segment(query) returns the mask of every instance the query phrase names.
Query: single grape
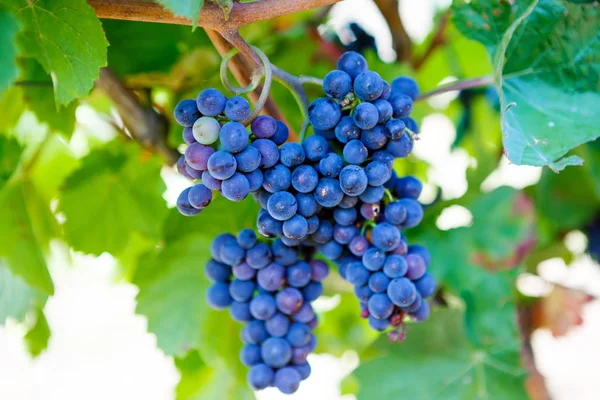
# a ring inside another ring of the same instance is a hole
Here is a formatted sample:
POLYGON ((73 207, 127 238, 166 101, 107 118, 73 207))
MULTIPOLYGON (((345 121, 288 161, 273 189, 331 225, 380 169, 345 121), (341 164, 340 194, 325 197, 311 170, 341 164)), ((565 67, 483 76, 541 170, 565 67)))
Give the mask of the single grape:
POLYGON ((326 130, 333 129, 339 121, 341 117, 341 111, 339 105, 331 99, 323 97, 316 100, 311 103, 308 109, 308 115, 309 121, 314 128, 322 131, 326 130))
POLYGON ((383 222, 373 227, 372 234, 372 243, 377 247, 384 251, 390 251, 396 248, 399 243, 401 238, 399 229, 393 225, 387 222, 383 222))
POLYGON ((369 287, 368 285, 363 285, 361 286, 355 286, 354 289, 354 293, 358 300, 362 302, 367 302, 369 299, 374 293, 369 287))
POLYGON ((404 257, 394 254, 390 254, 387 258, 383 267, 383 271, 385 275, 392 279, 400 278, 406 275, 408 269, 408 265, 404 257))
POLYGON ((251 172, 257 169, 260 165, 262 157, 260 153, 256 147, 252 146, 248 146, 240 152, 234 155, 237 163, 237 169, 242 172, 247 173, 251 172))
POLYGON ((249 102, 245 99, 239 96, 234 96, 226 101, 225 108, 225 114, 230 120, 238 122, 243 120, 247 118, 250 114, 250 106, 249 102))
POLYGON ((378 124, 371 129, 366 129, 362 131, 360 139, 367 149, 373 150, 377 150, 383 148, 386 144, 388 140, 385 130, 383 125, 378 124))
POLYGON ((240 352, 240 359, 242 363, 246 366, 250 367, 262 363, 261 350, 260 346, 253 344, 247 344, 243 346, 240 352))
POLYGON ((206 170, 202 172, 202 177, 201 175, 202 182, 209 190, 221 191, 222 181, 217 179, 213 177, 212 176, 208 170, 206 170))
POLYGON ((417 226, 422 220, 424 216, 422 206, 415 200, 408 198, 397 201, 405 207, 407 213, 406 218, 402 224, 402 228, 411 228, 417 226))
POLYGON ((285 190, 290 187, 291 181, 291 173, 289 169, 282 164, 278 164, 273 167, 268 169, 264 172, 263 183, 263 188, 269 192, 273 193, 285 190))
POLYGON ((215 283, 207 290, 206 294, 206 298, 207 302, 211 308, 218 310, 222 310, 229 306, 233 300, 232 299, 229 293, 229 285, 226 283, 215 283))
POLYGON ((220 150, 212 154, 208 159, 207 166, 208 170, 213 177, 220 180, 224 180, 229 178, 235 174, 237 166, 237 163, 233 155, 226 151, 220 150))
POLYGON ((227 99, 219 90, 213 88, 209 88, 203 90, 198 96, 196 100, 197 107, 203 115, 213 117, 221 114, 224 110, 227 99))
POLYGON ((377 293, 370 297, 368 304, 368 308, 370 315, 376 318, 381 319, 386 319, 390 317, 394 309, 394 305, 386 293, 377 293))
POLYGON ((380 202, 383 198, 385 193, 383 186, 368 186, 362 194, 360 194, 359 199, 363 202, 372 204, 380 202))
POLYGON ((355 93, 360 100, 367 101, 372 101, 378 98, 382 94, 383 90, 383 81, 379 74, 375 72, 371 71, 366 71, 361 73, 355 77, 353 87, 355 93))
POLYGON ((358 216, 356 209, 352 208, 348 209, 336 208, 334 211, 334 219, 337 224, 341 225, 346 226, 354 224, 358 216))
POLYGON ((412 112, 413 108, 413 100, 409 96, 402 94, 398 94, 392 93, 389 100, 390 104, 392 105, 394 118, 402 118, 407 117, 412 112))
POLYGON ((259 320, 253 319, 244 326, 241 333, 242 340, 247 344, 260 344, 269 337, 269 335, 265 327, 265 323, 259 320))
POLYGON ((405 124, 407 129, 417 134, 419 133, 419 127, 417 123, 414 119, 410 117, 405 117, 407 118, 402 118, 402 120, 405 124))
POLYGON ((271 138, 271 139, 277 146, 281 145, 287 141, 289 136, 289 130, 287 126, 282 122, 280 121, 276 121, 277 128, 275 133, 271 138))
POLYGON ((356 286, 362 286, 367 284, 370 276, 370 270, 366 269, 362 262, 356 261, 349 264, 348 265, 345 276, 347 281, 356 286))
POLYGON ((329 147, 327 141, 323 137, 319 136, 312 136, 307 138, 306 138, 302 144, 306 155, 306 158, 311 161, 318 161, 322 159, 327 153, 329 147))
POLYGON ((297 167, 292 174, 291 179, 292 186, 300 193, 310 193, 314 191, 318 184, 319 178, 317 171, 312 167, 308 165, 302 165, 297 167))
POLYGON ((299 365, 295 365, 294 368, 298 371, 300 375, 302 380, 306 379, 310 376, 311 372, 311 368, 309 364, 308 363, 304 363, 299 365))
POLYGON ((257 243, 253 248, 249 249, 246 253, 246 261, 252 268, 257 269, 261 269, 265 267, 271 263, 272 259, 272 254, 271 250, 267 244, 261 243, 257 243))
POLYGON ((198 184, 192 187, 191 187, 188 193, 188 197, 189 203, 193 207, 197 209, 203 209, 209 205, 212 199, 212 193, 204 184, 198 184))
POLYGON ((205 274, 209 280, 214 283, 219 282, 224 282, 228 281, 232 271, 230 267, 215 260, 211 259, 206 263, 205 268, 205 274))
POLYGON ((389 121, 392 117, 393 113, 393 109, 391 104, 386 100, 380 98, 374 101, 373 103, 377 109, 379 115, 378 124, 384 124, 389 121))
POLYGON ((260 287, 265 290, 272 292, 278 290, 284 284, 285 280, 285 268, 275 262, 270 264, 266 267, 258 271, 257 276, 257 281, 260 287))
POLYGON ((387 136, 391 139, 396 140, 400 138, 405 132, 406 128, 405 123, 400 119, 390 119, 385 125, 385 132, 387 136))
POLYGON ((419 96, 419 89, 418 84, 411 78, 406 76, 402 76, 397 78, 392 81, 391 88, 392 92, 396 93, 400 93, 404 94, 408 96, 415 102, 419 96))
POLYGON ((296 214, 291 218, 283 222, 283 232, 285 236, 290 239, 301 239, 305 237, 308 233, 308 224, 305 218, 300 215, 296 214))
POLYGON ((282 222, 277 220, 270 216, 266 210, 260 210, 264 212, 259 212, 257 220, 257 229, 260 234, 268 238, 272 238, 283 235, 282 228, 282 222))
POLYGON ((275 315, 265 322, 265 326, 268 333, 273 337, 283 337, 287 335, 290 325, 289 317, 279 312, 275 314, 275 315))
POLYGON ((375 330, 381 332, 385 331, 390 325, 390 324, 389 320, 385 319, 378 319, 373 316, 369 316, 368 321, 370 327, 375 330))
POLYGON ((351 225, 347 226, 336 224, 333 230, 333 236, 335 241, 343 245, 349 244, 352 239, 358 234, 357 228, 351 225))
POLYGON ((185 143, 189 145, 197 142, 193 134, 193 128, 191 127, 185 127, 183 130, 182 136, 185 143))
POLYGON ((412 245, 408 247, 408 253, 411 254, 418 254, 422 258, 426 265, 427 266, 429 266, 431 262, 431 256, 429 252, 424 246, 420 245, 412 245))
POLYGON ((297 213, 305 218, 309 218, 316 214, 318 210, 318 204, 312 194, 299 193, 295 196, 297 204, 297 213))
POLYGON ((279 149, 280 153, 280 162, 287 167, 292 167, 300 165, 304 162, 305 158, 305 153, 303 148, 299 143, 290 142, 285 144, 279 149))
POLYGON ((245 302, 250 300, 256 288, 256 284, 252 281, 247 281, 235 279, 229 284, 229 292, 231 297, 236 301, 241 302, 245 302))
POLYGON ((371 290, 376 293, 380 293, 385 292, 390 281, 390 279, 385 273, 381 272, 375 272, 369 277, 368 285, 371 290))
POLYGON ((383 83, 384 87, 383 88, 381 96, 380 94, 380 99, 387 100, 388 100, 391 94, 391 88, 389 84, 384 80, 383 83))
POLYGON ((399 225, 403 223, 406 218, 407 211, 403 204, 399 202, 392 202, 387 205, 384 211, 385 219, 390 223, 395 225, 399 225))
POLYGON ((321 252, 324 257, 330 260, 335 260, 339 258, 342 254, 345 248, 340 244, 333 240, 330 240, 321 246, 320 249, 321 252))
POLYGON ((323 291, 323 285, 319 282, 310 282, 309 284, 305 286, 302 290, 303 295, 306 301, 310 301, 311 302, 315 300, 322 295, 323 291))
POLYGON ((295 322, 289 328, 286 338, 287 342, 292 346, 296 347, 300 347, 309 344, 310 340, 312 334, 309 328, 305 324, 301 323, 295 322))
POLYGON ((311 268, 311 279, 316 282, 319 282, 323 280, 328 276, 329 272, 329 268, 325 262, 320 260, 310 260, 309 264, 311 268))
POLYGON ((250 322, 253 318, 249 310, 249 302, 241 302, 233 301, 231 304, 229 309, 231 317, 236 321, 241 322, 250 322))
POLYGON ((393 140, 389 140, 387 143, 386 150, 390 153, 397 158, 402 158, 408 156, 411 152, 413 148, 413 140, 406 131, 399 139, 393 140))
POLYGON ((237 265, 233 267, 232 268, 233 275, 238 279, 243 280, 249 280, 253 279, 256 275, 256 270, 248 265, 248 264, 244 262, 242 263, 237 265))
POLYGON ((344 165, 341 157, 335 153, 327 153, 325 157, 320 160, 318 169, 323 176, 333 178, 337 177, 344 165))
POLYGON ((247 147, 248 143, 248 133, 245 127, 241 123, 232 121, 225 124, 220 130, 219 137, 222 149, 232 153, 237 153, 241 151, 247 147))
POLYGON ((244 261, 244 257, 246 256, 246 251, 238 245, 236 240, 228 241, 223 244, 220 249, 220 259, 223 263, 233 267, 234 266, 239 264, 244 261))
POLYGON ((425 301, 423 301, 420 308, 415 312, 410 314, 413 318, 415 321, 420 322, 425 320, 429 317, 430 313, 430 308, 429 304, 425 301))
POLYGON ((346 194, 352 196, 357 196, 361 194, 367 187, 368 183, 368 179, 366 174, 363 168, 355 165, 348 165, 341 170, 339 177, 339 185, 342 191, 346 194))
POLYGON ((255 170, 251 172, 243 174, 247 179, 249 183, 249 188, 250 192, 255 192, 261 188, 264 180, 263 173, 258 169, 255 170))
POLYGON ((277 128, 277 124, 275 119, 270 116, 264 115, 260 115, 253 120, 251 126, 251 130, 254 135, 259 138, 271 138, 276 132, 277 128))
POLYGON ((185 127, 192 127, 195 121, 202 116, 196 105, 196 101, 191 99, 185 99, 177 104, 174 110, 174 117, 177 122, 181 125, 185 127))
POLYGON ((303 295, 298 289, 289 287, 282 290, 276 294, 276 302, 278 310, 287 315, 291 315, 299 310, 303 304, 303 295))
POLYGON ((259 320, 267 320, 275 314, 276 310, 276 306, 275 299, 271 295, 264 293, 259 294, 250 301, 250 311, 253 317, 259 320))
POLYGON ((353 51, 348 51, 343 54, 339 59, 337 65, 337 69, 346 72, 353 80, 361 73, 367 70, 368 66, 366 59, 358 53, 353 51))
POLYGON ((193 179, 200 179, 202 175, 203 171, 201 170, 197 170, 186 164, 185 167, 186 174, 192 178, 193 179))
POLYGON ((313 309, 311 305, 310 304, 305 302, 300 308, 299 310, 292 315, 292 317, 295 321, 304 323, 308 323, 315 318, 315 314, 313 309))
POLYGON ((377 109, 373 104, 365 102, 360 104, 355 107, 353 114, 353 120, 357 127, 361 129, 370 129, 376 126, 379 119, 379 115, 377 109))
POLYGON ((404 257, 408 266, 408 270, 406 276, 408 278, 414 281, 422 277, 425 273, 427 268, 425 263, 421 256, 417 254, 408 254, 404 257))
POLYGON ((312 271, 310 265, 303 261, 301 261, 287 268, 287 281, 289 285, 293 287, 300 288, 306 286, 310 282, 311 278, 312 271))
POLYGON ((372 186, 380 186, 384 184, 388 180, 389 180, 392 174, 391 168, 390 168, 384 163, 380 161, 371 161, 365 168, 365 172, 367 176, 368 180, 368 184, 372 186))
POLYGON ((362 257, 368 249, 369 245, 368 241, 365 236, 360 235, 356 235, 351 241, 348 246, 349 249, 352 254, 358 257, 362 257))
POLYGON ((385 252, 375 247, 371 247, 363 254, 362 258, 362 262, 366 268, 372 271, 377 271, 381 269, 384 265, 386 258, 385 252))
POLYGON ((219 138, 221 127, 218 121, 214 118, 205 116, 198 119, 193 125, 192 130, 194 139, 199 143, 206 145, 210 145, 216 142, 219 138))
POLYGON ((314 195, 316 202, 324 207, 332 208, 339 204, 342 200, 344 196, 338 180, 330 178, 322 178, 319 182, 315 190, 314 195))
POLYGON ((352 117, 348 116, 342 116, 339 122, 336 126, 334 132, 336 138, 339 142, 344 144, 351 140, 360 138, 360 130, 354 122, 352 117))
POLYGON ((323 88, 326 94, 330 97, 338 99, 342 99, 349 93, 352 88, 352 80, 350 76, 345 72, 340 70, 334 70, 326 74, 323 80, 323 88))
POLYGON ((247 382, 250 387, 254 390, 261 390, 266 388, 272 385, 274 378, 274 373, 271 368, 264 364, 259 364, 253 366, 249 371, 247 377, 247 382))
POLYGON ((406 176, 398 179, 395 187, 396 193, 399 198, 411 198, 416 200, 420 195, 422 191, 422 184, 416 177, 412 176, 406 176))
POLYGON ((279 158, 279 150, 274 142, 268 139, 258 139, 251 144, 258 149, 261 154, 261 159, 260 168, 264 169, 269 168, 273 166, 278 162, 279 158))
POLYGON ((317 243, 324 244, 328 242, 332 239, 333 235, 333 226, 330 221, 323 220, 320 225, 316 232, 310 237, 317 243))
POLYGON ((295 197, 291 193, 287 192, 275 192, 269 199, 267 203, 267 209, 270 215, 274 218, 280 221, 284 221, 289 219, 295 215, 297 210, 298 205, 295 197))
POLYGON ((276 371, 273 380, 273 385, 281 392, 285 394, 291 394, 296 392, 302 379, 301 375, 295 368, 291 367, 285 367, 276 371))
POLYGON ((208 161, 215 152, 213 148, 209 146, 203 145, 199 143, 193 143, 186 148, 185 154, 185 158, 186 164, 195 169, 199 171, 205 171, 208 167, 208 161))
POLYGON ((414 285, 409 279, 405 278, 397 278, 392 280, 388 286, 387 294, 392 302, 396 305, 400 307, 406 307, 411 305, 416 299, 417 293, 416 289, 414 285))
POLYGON ((176 203, 178 211, 185 216, 194 216, 199 214, 203 210, 195 208, 191 205, 189 199, 189 195, 191 188, 186 188, 179 195, 176 203))
POLYGON ((366 161, 368 154, 368 150, 362 142, 358 140, 351 140, 344 146, 343 151, 343 156, 345 161, 351 164, 359 165, 366 161))
POLYGON ((294 264, 298 259, 298 252, 293 248, 287 246, 279 239, 272 242, 272 250, 274 261, 283 266, 288 266, 294 264))
POLYGON ((229 178, 223 181, 221 189, 223 196, 229 200, 237 202, 241 201, 246 198, 249 193, 250 189, 249 181, 242 173, 236 172, 229 178))
POLYGON ((221 262, 220 253, 222 248, 227 242, 237 240, 234 236, 228 233, 224 233, 226 234, 221 234, 216 237, 212 242, 210 248, 211 257, 216 261, 221 262))

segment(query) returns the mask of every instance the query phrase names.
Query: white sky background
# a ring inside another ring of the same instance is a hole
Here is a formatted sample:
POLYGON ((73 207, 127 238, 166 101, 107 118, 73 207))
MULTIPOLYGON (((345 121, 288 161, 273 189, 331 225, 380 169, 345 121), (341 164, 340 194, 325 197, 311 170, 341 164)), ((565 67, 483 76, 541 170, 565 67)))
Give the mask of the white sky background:
MULTIPOLYGON (((51 271, 56 287, 56 295, 48 301, 45 311, 52 333, 48 349, 38 358, 31 360, 23 344, 24 329, 11 323, 0 329, 0 399, 13 400, 128 400, 132 399, 169 400, 174 398, 174 389, 179 377, 173 361, 157 349, 155 336, 147 333, 145 318, 134 314, 136 287, 126 283, 115 283, 117 268, 111 256, 94 257, 74 255, 71 263, 58 256, 51 262, 51 271)), ((539 356, 539 369, 548 377, 548 385, 556 400, 596 400, 600 391, 600 381, 597 376, 598 340, 600 336, 600 303, 596 302, 586 307, 583 326, 576 328, 565 338, 555 339, 546 331, 537 332, 534 338, 534 347, 539 356)), ((466 191, 465 168, 472 160, 461 150, 450 152, 450 144, 456 134, 451 121, 441 114, 434 114, 426 118, 422 126, 421 140, 415 147, 415 154, 432 163, 428 179, 442 187, 447 196, 458 197, 466 191)), ((266 391, 258 395, 259 400, 293 399, 342 399, 339 393, 339 383, 357 364, 357 355, 350 350, 342 360, 326 355, 311 356, 313 373, 294 396, 283 396, 275 390, 266 391)), ((331 25, 340 30, 351 20, 358 22, 376 37, 381 57, 387 60, 393 59, 392 41, 381 16, 370 0, 346 0, 334 8, 331 25)), ((600 269, 585 257, 580 257, 573 267, 568 268, 560 261, 547 261, 540 272, 547 279, 600 294, 600 269)), ((430 28, 434 5, 448 5, 451 0, 402 0, 401 7, 407 32, 417 41, 423 40, 430 28)), ((540 168, 510 166, 504 159, 499 169, 483 184, 487 191, 504 184, 522 188, 539 180, 540 168)), ((458 207, 446 211, 438 221, 438 227, 445 229, 469 223, 469 211, 458 207)), ((167 171, 163 175, 168 182, 169 189, 165 197, 172 204, 184 184, 167 171)), ((584 246, 581 235, 575 235, 572 239, 576 248, 584 246)))

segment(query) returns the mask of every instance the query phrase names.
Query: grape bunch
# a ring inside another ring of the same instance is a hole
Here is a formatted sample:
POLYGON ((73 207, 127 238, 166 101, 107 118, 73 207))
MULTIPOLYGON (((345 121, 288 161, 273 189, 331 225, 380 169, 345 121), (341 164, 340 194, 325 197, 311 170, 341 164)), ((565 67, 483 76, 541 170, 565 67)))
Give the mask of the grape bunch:
POLYGON ((213 190, 234 201, 240 201, 250 193, 261 207, 255 227, 271 244, 259 243, 252 231, 244 230, 236 238, 226 233, 216 238, 211 249, 212 259, 207 266, 207 275, 214 283, 208 293, 208 303, 219 310, 230 306, 231 317, 244 323, 242 361, 251 368, 247 380, 253 389, 275 386, 285 393, 292 393, 310 370, 305 357, 316 345, 311 331, 317 322, 310 303, 322 293, 321 280, 328 274, 327 264, 314 258, 318 253, 338 266, 341 276, 353 285, 363 316, 374 330, 387 331, 391 341, 403 341, 405 334, 405 321, 409 317, 418 322, 428 318, 430 310, 426 299, 434 294, 437 283, 427 271, 432 258, 425 247, 408 243, 405 231, 418 225, 423 220, 423 208, 417 200, 422 190, 422 183, 413 176, 398 177, 393 168, 396 159, 406 157, 411 153, 419 127, 410 115, 420 90, 410 77, 398 77, 389 84, 368 68, 367 61, 359 53, 348 51, 339 58, 336 70, 328 73, 322 82, 325 95, 309 104, 308 117, 315 134, 298 143, 286 142, 289 132, 283 123, 267 116, 259 116, 250 124, 250 133, 241 123, 249 114, 249 104, 240 97, 227 98, 216 89, 206 89, 194 100, 183 100, 174 111, 177 121, 185 126, 184 137, 189 146, 178 164, 179 171, 190 179, 202 179, 202 183, 183 190, 176 204, 183 215, 196 215, 211 202, 213 190), (305 332, 301 341, 292 332, 305 332))
POLYGON ((277 163, 279 156, 278 145, 282 144, 288 139, 289 131, 285 124, 268 116, 258 116, 251 123, 252 136, 242 123, 250 114, 250 105, 244 97, 235 96, 228 99, 217 89, 210 88, 202 91, 195 100, 187 99, 180 102, 175 108, 174 115, 176 121, 184 127, 183 138, 188 147, 177 163, 179 173, 191 180, 201 179, 202 182, 182 191, 177 201, 177 208, 185 216, 196 216, 212 202, 212 191, 218 191, 227 199, 237 202, 247 197, 249 193, 258 190, 263 184, 263 172, 277 163))
POLYGON ((205 272, 212 285, 207 292, 207 301, 212 308, 219 310, 228 308, 233 319, 244 324, 241 336, 244 343, 240 356, 242 363, 250 368, 247 377, 248 385, 257 391, 272 386, 278 388, 282 393, 290 394, 296 391, 301 381, 310 375, 311 369, 306 357, 316 348, 316 339, 312 331, 317 325, 317 318, 311 304, 323 291, 322 280, 328 276, 329 268, 324 261, 302 257, 297 249, 286 246, 279 238, 270 244, 259 242, 253 230, 244 228, 236 237, 230 234, 222 234, 216 237, 211 245, 212 259, 207 262, 205 272))

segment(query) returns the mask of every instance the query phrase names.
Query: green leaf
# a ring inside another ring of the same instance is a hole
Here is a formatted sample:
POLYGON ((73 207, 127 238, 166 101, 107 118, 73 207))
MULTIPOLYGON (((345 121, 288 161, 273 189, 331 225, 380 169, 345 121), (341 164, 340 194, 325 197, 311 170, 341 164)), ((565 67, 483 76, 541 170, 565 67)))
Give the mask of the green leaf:
POLYGON ((99 68, 106 65, 106 49, 108 45, 99 20, 92 9, 85 0, 1 0, 11 7, 21 22, 23 29, 18 38, 22 55, 35 58, 51 76, 54 86, 57 105, 66 105, 78 98, 85 97, 93 86, 94 82, 98 77, 99 68))
POLYGON ((10 87, 0 95, 0 110, 2 110, 2 118, 0 118, 0 132, 5 133, 11 133, 12 130, 18 122, 25 108, 21 88, 14 86, 10 87))
POLYGON ((44 259, 44 252, 47 248, 50 238, 54 237, 57 230, 57 223, 49 208, 48 202, 41 198, 29 181, 14 179, 7 183, 0 192, 0 257, 13 274, 22 277, 27 284, 48 294, 53 294, 54 290, 53 284, 44 259))
POLYGON ((42 310, 38 309, 36 312, 36 317, 34 326, 28 331, 24 338, 25 342, 30 353, 34 358, 47 348, 48 342, 51 334, 49 325, 42 310))
POLYGON ((228 18, 233 6, 233 0, 214 0, 215 3, 222 9, 226 19, 228 18))
POLYGON ((4 324, 8 317, 20 322, 24 321, 27 313, 35 308, 42 308, 46 301, 47 295, 40 290, 33 288, 29 285, 20 277, 12 273, 6 264, 0 259, 0 324, 4 324))
POLYGON ((23 149, 14 138, 8 138, 4 136, 0 136, 0 191, 6 183, 17 169, 23 149))
POLYGON ((524 385, 524 372, 519 365, 519 346, 515 336, 513 341, 496 344, 492 346, 475 345, 468 340, 464 327, 462 315, 459 311, 441 310, 433 312, 431 317, 426 323, 411 325, 406 342, 399 344, 389 344, 384 336, 374 345, 379 349, 386 351, 387 355, 363 363, 354 373, 361 385, 357 399, 391 399, 400 395, 408 399, 457 399, 522 399, 527 398, 524 385), (426 376, 426 383, 422 382, 426 376))
MULTIPOLYGON (((51 87, 35 86, 25 86, 20 88, 23 94, 23 97, 28 107, 36 116, 39 121, 47 124, 49 128, 53 131, 62 133, 65 137, 70 138, 75 128, 75 112, 79 102, 74 101, 65 107, 58 108, 55 101, 53 92, 51 87)), ((21 72, 20 79, 24 81, 47 82, 51 81, 50 76, 45 72, 40 64, 33 59, 21 59, 19 63, 21 72)))
POLYGON ((600 114, 596 113, 600 106, 600 95, 597 85, 600 74, 600 12, 597 7, 582 6, 567 4, 560 0, 536 0, 530 3, 523 0, 511 4, 497 0, 490 2, 465 2, 455 1, 454 9, 458 28, 468 37, 483 42, 495 64, 497 83, 501 91, 503 141, 507 157, 517 165, 548 166, 555 170, 561 170, 570 165, 579 165, 582 161, 579 157, 573 156, 562 158, 568 151, 599 136, 600 114))
POLYGON ((0 95, 15 80, 18 74, 16 62, 17 50, 15 42, 15 39, 19 30, 19 26, 16 19, 13 14, 0 7, 0 41, 2 45, 0 48, 0 95))
POLYGON ((204 5, 204 0, 156 0, 161 4, 174 13, 175 15, 184 17, 192 20, 195 26, 197 25, 198 21, 199 14, 201 9, 204 5))
POLYGON ((93 254, 100 254, 105 251, 115 255, 127 246, 130 235, 135 232, 158 239, 162 222, 168 210, 162 195, 166 188, 160 176, 161 164, 159 160, 144 153, 134 143, 124 143, 117 141, 105 148, 94 151, 84 158, 80 169, 76 170, 67 180, 63 188, 60 209, 67 219, 64 225, 65 233, 70 244, 74 249, 93 254))

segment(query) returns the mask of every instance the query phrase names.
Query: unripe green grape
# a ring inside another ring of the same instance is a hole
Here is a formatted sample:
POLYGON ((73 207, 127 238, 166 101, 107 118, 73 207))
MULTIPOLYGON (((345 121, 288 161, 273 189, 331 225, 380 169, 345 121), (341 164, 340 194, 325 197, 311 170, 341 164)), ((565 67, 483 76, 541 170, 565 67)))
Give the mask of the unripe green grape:
POLYGON ((193 135, 197 142, 206 145, 210 145, 217 141, 219 137, 219 133, 221 128, 219 122, 215 118, 209 117, 202 117, 195 121, 192 129, 193 131, 193 135))

